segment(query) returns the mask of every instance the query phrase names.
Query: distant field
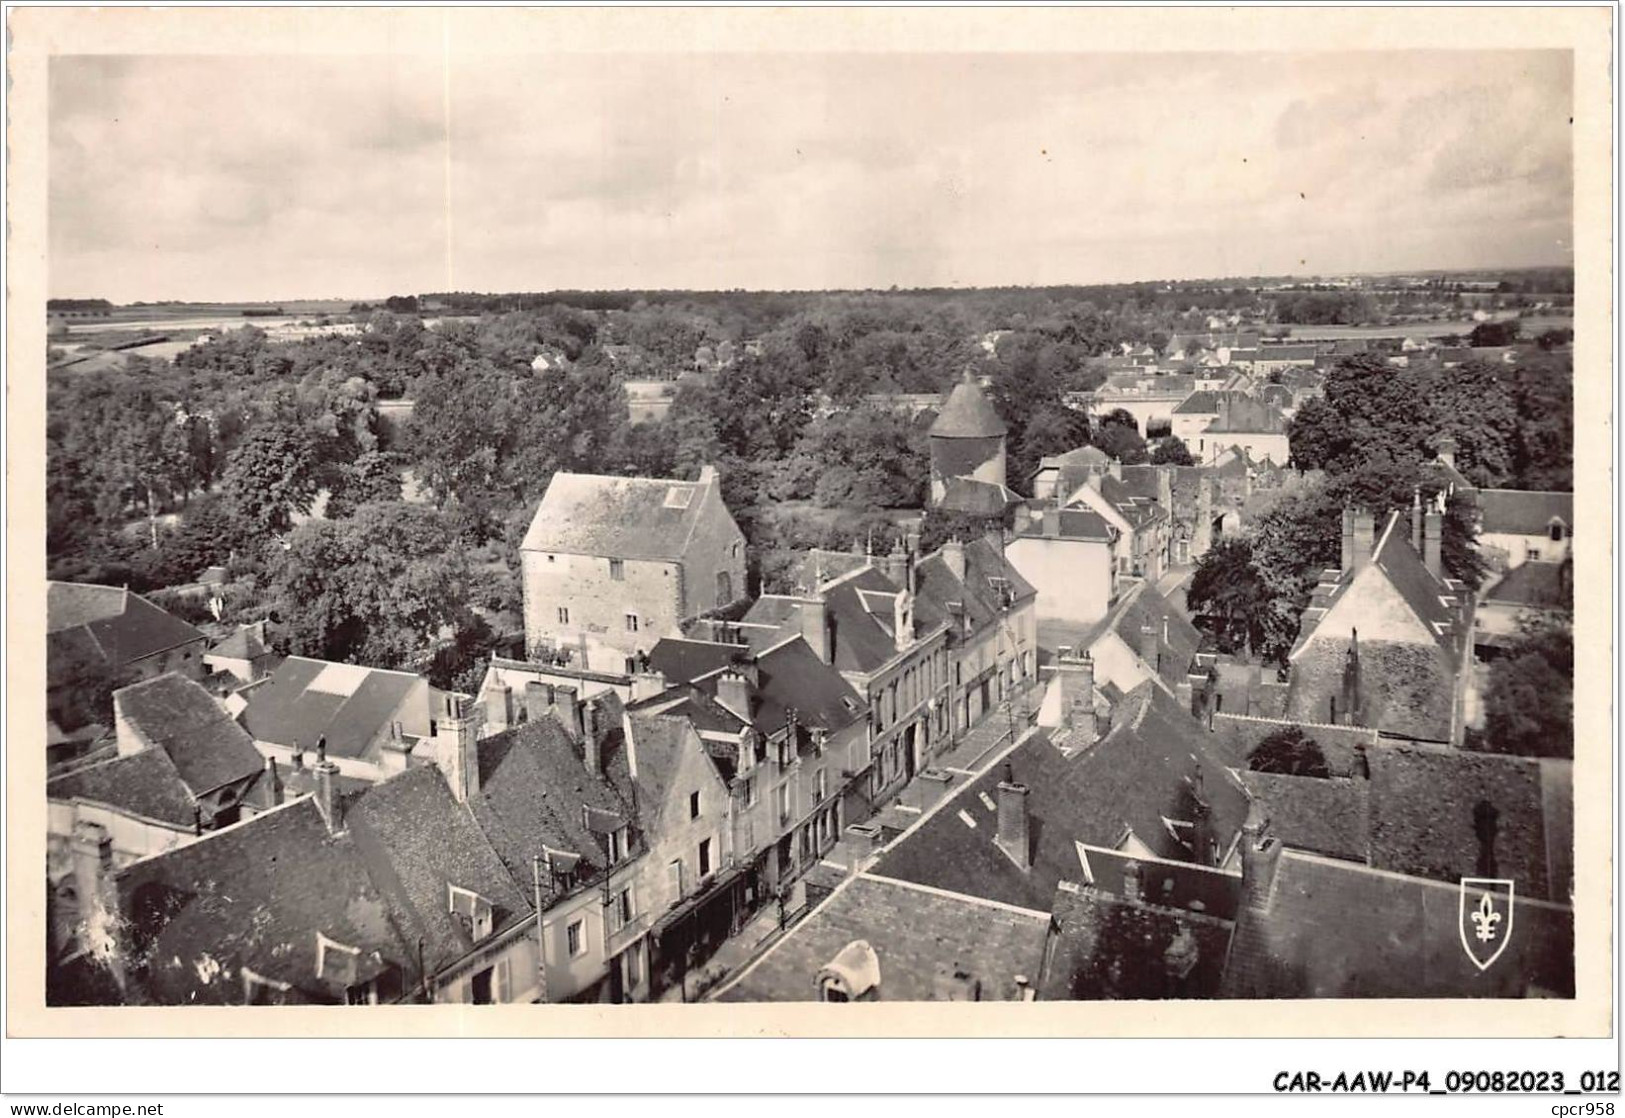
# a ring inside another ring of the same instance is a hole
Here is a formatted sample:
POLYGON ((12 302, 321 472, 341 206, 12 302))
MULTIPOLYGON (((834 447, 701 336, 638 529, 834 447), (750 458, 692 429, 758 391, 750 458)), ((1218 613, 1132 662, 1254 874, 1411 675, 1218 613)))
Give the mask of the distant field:
MULTIPOLYGON (((1451 335, 1467 336, 1478 324, 1468 319, 1405 323, 1385 326, 1319 326, 1283 325, 1263 327, 1259 330, 1291 329, 1290 340, 1313 341, 1368 337, 1437 337, 1451 335)), ((1523 337, 1529 338, 1553 327, 1573 328, 1573 316, 1541 315, 1518 319, 1523 337)))

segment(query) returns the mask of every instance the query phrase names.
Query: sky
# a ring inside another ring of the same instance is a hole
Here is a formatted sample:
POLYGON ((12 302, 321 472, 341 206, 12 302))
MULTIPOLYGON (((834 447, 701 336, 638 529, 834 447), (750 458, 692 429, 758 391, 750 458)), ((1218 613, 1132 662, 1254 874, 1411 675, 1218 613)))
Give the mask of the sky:
POLYGON ((1071 283, 1571 264, 1572 260, 1572 60, 1566 51, 1433 52, 1338 54, 596 54, 508 56, 74 56, 54 58, 50 71, 49 284, 51 295, 133 301, 363 298, 446 290, 867 288, 1071 283))

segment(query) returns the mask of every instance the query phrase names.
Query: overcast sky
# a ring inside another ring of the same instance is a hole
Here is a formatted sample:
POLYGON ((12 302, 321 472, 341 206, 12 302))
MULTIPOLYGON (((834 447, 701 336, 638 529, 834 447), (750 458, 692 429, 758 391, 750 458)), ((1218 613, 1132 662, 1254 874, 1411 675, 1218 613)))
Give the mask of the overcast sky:
POLYGON ((451 289, 501 291, 564 288, 797 288, 1020 284, 1557 264, 1572 262, 1571 64, 1566 51, 1390 54, 842 55, 583 55, 443 61, 440 57, 69 57, 51 65, 50 289, 53 296, 132 300, 360 297, 451 289))

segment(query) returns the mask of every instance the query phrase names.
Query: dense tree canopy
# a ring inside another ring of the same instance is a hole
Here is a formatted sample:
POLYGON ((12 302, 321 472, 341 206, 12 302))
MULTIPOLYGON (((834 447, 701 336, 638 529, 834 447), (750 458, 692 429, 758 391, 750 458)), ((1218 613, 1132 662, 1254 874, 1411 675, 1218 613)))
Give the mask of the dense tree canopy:
POLYGON ((1486 751, 1536 757, 1573 758, 1573 708, 1574 649, 1572 631, 1567 617, 1527 619, 1514 646, 1492 663, 1484 695, 1486 727, 1474 744, 1486 751))

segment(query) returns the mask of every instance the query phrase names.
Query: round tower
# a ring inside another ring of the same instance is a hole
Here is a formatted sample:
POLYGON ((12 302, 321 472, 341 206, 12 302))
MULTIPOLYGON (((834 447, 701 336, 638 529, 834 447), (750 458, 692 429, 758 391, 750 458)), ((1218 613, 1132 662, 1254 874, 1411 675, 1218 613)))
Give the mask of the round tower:
POLYGON ((949 478, 965 478, 1000 486, 1005 486, 1006 428, 968 369, 962 381, 955 386, 929 431, 932 505, 942 503, 949 478))

